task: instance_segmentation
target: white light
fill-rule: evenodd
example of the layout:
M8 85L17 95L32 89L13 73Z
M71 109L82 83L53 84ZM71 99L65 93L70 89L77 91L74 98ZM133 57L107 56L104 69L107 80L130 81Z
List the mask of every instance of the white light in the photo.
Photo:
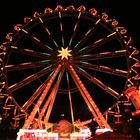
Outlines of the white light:
M97 129L96 132L97 135L107 132L113 132L113 130L106 128L102 128L104 129Z
M46 129L20 129L18 133L16 134L18 135L16 140L20 140L21 137L24 138L24 135L28 133L30 137L31 136L35 136L36 138L41 137L46 138L44 137L49 138L53 138L53 140L58 140L58 133L48 133Z
M71 132L70 137L88 137L88 134L82 133L84 134L80 133L72 133Z
M132 121L132 118L128 119L131 121Z
M35 132L46 133L48 131L46 130L34 129L20 129L20 132L25 132L23 133L28 132Z

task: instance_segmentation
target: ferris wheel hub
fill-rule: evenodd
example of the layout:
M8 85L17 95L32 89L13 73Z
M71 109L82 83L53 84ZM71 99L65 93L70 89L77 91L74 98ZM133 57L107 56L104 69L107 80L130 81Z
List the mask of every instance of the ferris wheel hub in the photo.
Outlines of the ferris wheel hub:
M58 56L61 56L61 60L65 59L68 60L68 56L73 56L69 53L73 50L68 50L68 47L65 48L61 47L61 50L58 50L59 53Z

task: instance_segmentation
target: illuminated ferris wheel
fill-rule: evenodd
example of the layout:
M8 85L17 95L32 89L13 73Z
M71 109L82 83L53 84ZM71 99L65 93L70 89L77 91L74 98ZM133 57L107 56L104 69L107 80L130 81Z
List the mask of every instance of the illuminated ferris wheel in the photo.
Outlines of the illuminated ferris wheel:
M111 128L107 120L104 115L105 111L123 96L122 93L128 84L134 85L133 83L134 79L138 79L139 76L135 68L139 66L139 61L134 56L138 53L137 49L132 46L132 39L127 34L127 30L119 25L117 19L109 19L106 13L99 14L95 8L88 10L83 6L76 8L73 6L69 6L65 8L59 5L53 10L47 7L43 13L35 12L32 18L28 17L24 17L24 23L15 25L13 33L8 33L6 37L7 41L1 45L1 75L2 79L1 84L1 99L4 98L3 116L7 117L13 112L13 123L15 127L18 125L18 121L24 118L23 128L27 129L31 127L36 128L43 128L55 119L58 114L57 113L61 110L57 110L57 106L69 106L68 111L73 125L76 119L80 118L77 113L80 109L82 105L87 106L86 111L90 114L86 114L87 120L93 119L96 121L100 128Z

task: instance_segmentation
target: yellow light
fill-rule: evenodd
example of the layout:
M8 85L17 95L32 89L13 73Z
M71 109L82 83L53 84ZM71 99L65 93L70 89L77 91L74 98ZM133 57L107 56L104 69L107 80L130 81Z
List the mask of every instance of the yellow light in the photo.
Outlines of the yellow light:
M73 50L68 50L68 47L64 49L62 46L61 50L58 50L59 53L61 53L57 55L62 57L61 58L61 59L65 59L63 58L68 59L68 56L73 56L69 53Z

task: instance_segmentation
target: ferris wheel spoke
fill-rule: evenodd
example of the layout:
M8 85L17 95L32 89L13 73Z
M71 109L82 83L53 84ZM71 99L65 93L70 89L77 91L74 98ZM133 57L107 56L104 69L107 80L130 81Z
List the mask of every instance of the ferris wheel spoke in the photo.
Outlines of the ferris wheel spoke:
M21 113L22 116L25 117L23 116L27 115L27 111L26 113L21 107L11 95L5 95L7 96L5 102L3 109L5 110L3 115L6 117L10 115L9 112L10 114L9 110L14 110L13 114L14 112L13 116L14 114L13 120L17 120L15 119L19 120L19 117L22 117L18 115Z
M53 39L51 33L48 28L44 25L44 21L40 18L42 17L39 17L39 21L42 26L44 30L48 35L51 41L56 48L58 48L59 47L55 40Z
M78 30L79 25L82 12L79 12L77 19L77 21L74 27L72 36L69 42L69 45L71 48L72 44L72 43L75 37Z
M77 60L84 60L89 61L102 59L109 58L113 58L126 56L127 50L116 50L118 51L110 52L103 52L96 54L88 54L77 56L73 59Z
M81 49L74 54L81 53L85 54L99 47L108 42L112 40L116 37L117 33L118 32L114 32L110 34L105 37L100 39L96 41L92 44Z
M16 65L6 65L4 68L8 71L18 70L27 69L41 67L49 67L47 66L51 65L50 60L41 60L43 61L33 62L27 62Z
M30 105L31 106L32 105L34 101L40 94L45 88L45 84L43 82L34 93L29 99L27 102L26 101L22 107L25 111L27 111Z
M26 110L29 108L29 105L30 107L32 103L33 105L33 103L36 99L41 93L45 88L48 82L51 77L53 72L46 78L48 79L44 80L46 81L42 83L37 89L34 93L29 99L22 107L25 111Z
M63 33L63 28L62 19L62 15L60 11L59 13L58 11L60 22L59 26L60 24L60 30L62 34L62 46L66 45L65 44Z
M46 50L53 51L53 48L50 47L42 42L40 41L42 40L40 40L36 37L32 35L27 31L25 29L21 29L29 39L30 39L38 45L45 49Z
M100 19L96 21L93 27L88 30L84 35L84 36L75 46L73 50L74 51L78 50L76 49L80 49L80 48L91 36L91 34L92 36L94 32L98 26L101 19Z
M120 96L118 92L117 92L111 88L105 85L103 82L96 78L87 73L86 71L79 67L76 67L77 71L89 80L98 86L102 89L104 90L113 96L117 99L119 99Z
M50 58L51 56L51 54L44 52L46 53L40 52L36 52L35 50L27 49L22 49L15 46L10 46L11 50L15 52L24 54L29 55L34 57L43 58Z
M50 72L51 71L52 71L53 66L51 65L38 72L27 77L21 81L10 86L8 89L9 92L12 93L17 90L24 86L25 86L30 83L37 79L37 78L41 77L46 74Z
M127 77L128 73L127 71L122 70L118 69L114 69L106 66L101 65L97 65L82 61L80 62L78 62L80 63L76 65L83 68L84 68L93 70L102 72L110 74L119 76L123 77Z

